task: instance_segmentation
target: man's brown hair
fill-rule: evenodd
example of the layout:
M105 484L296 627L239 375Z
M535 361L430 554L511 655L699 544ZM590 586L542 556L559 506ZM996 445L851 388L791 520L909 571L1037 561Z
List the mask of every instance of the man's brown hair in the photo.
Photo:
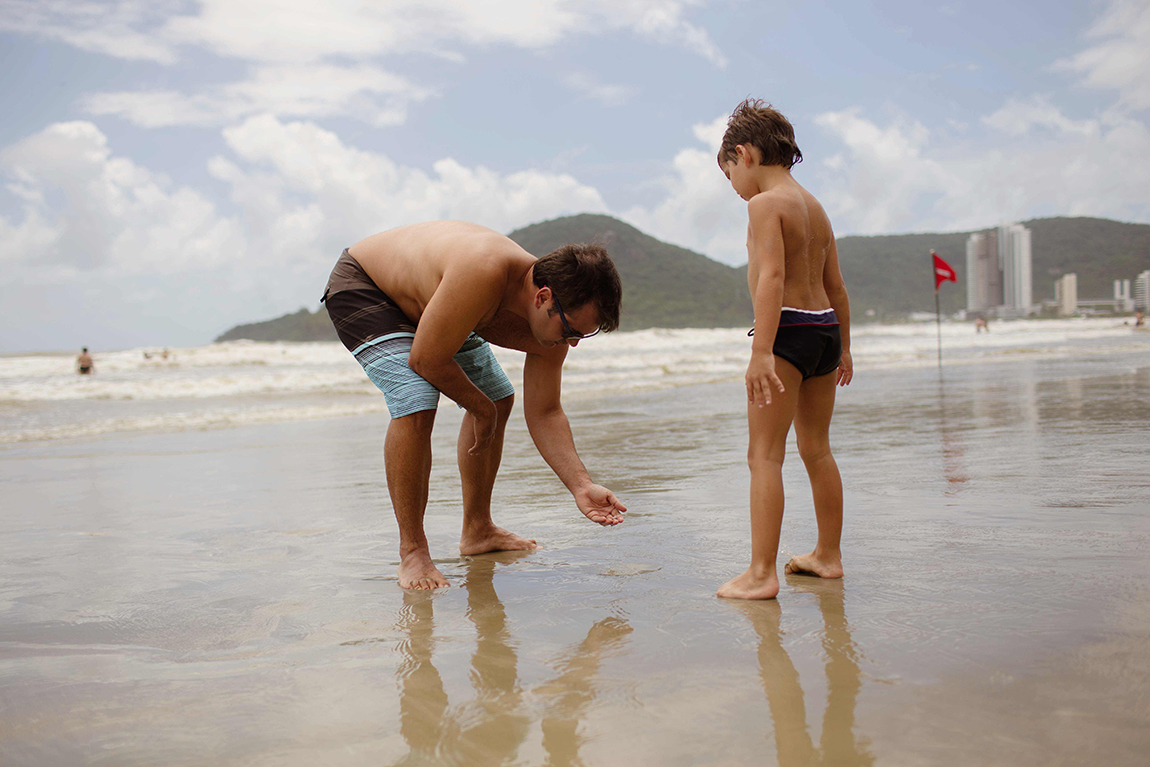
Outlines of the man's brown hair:
M717 158L721 169L726 161L737 160L736 145L756 146L762 154L762 165L780 165L789 169L802 160L802 154L796 143L793 127L785 117L763 100L748 98L738 105L730 116Z
M537 287L549 287L554 297L568 314L589 303L593 303L597 308L600 329L608 333L618 328L622 293L620 277L613 262L603 246L592 244L567 244L535 261L532 280Z

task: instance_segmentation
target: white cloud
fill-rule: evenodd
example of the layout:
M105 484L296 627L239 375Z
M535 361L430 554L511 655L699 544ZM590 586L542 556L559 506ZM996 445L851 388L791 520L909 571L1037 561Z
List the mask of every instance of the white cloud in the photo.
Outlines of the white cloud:
M332 250L368 234L404 224L434 219L460 219L473 221L506 232L526 224L564 214L607 211L599 192L564 174L556 174L530 169L504 175L481 167L467 167L448 157L433 163L433 173L399 165L385 155L347 146L333 133L308 122L285 123L266 114L224 131L224 138L237 159L214 158L209 167L214 176L231 185L233 201L244 211L245 219L268 240L278 259L286 254L302 259L330 259Z
M626 221L660 239L686 247L732 265L746 263L746 205L736 195L719 167L715 156L726 125L726 115L711 122L692 126L694 134L708 149L689 147L678 152L672 162L672 172L661 181L666 191L666 198L652 209L634 207L621 215Z
M1101 127L1097 120L1073 120L1067 117L1044 96L1036 96L1027 101L1011 100L994 113L983 118L984 124L1013 136L1023 136L1039 128L1047 129L1056 133L1090 137L1099 135Z
M585 72L568 74L564 79L564 85L599 102L604 106L618 106L626 103L637 93L637 89L628 86L607 84L601 83Z
M1081 75L1083 84L1095 88L1117 91L1121 104L1136 109L1150 108L1150 4L1144 0L1115 0L1088 31L1086 36L1100 41L1068 59L1061 60L1054 65L1056 69L1075 72Z
M85 108L94 115L116 115L148 128L178 125L215 125L229 123L251 115L269 112L281 115L317 118L339 115L351 115L378 126L400 124L405 121L409 103L425 100L433 94L430 90L414 85L405 78L372 66L345 67L329 65L278 65L257 67L249 79L216 87L200 94L188 95L173 91L122 92L94 94L83 101Z
M727 61L705 30L686 21L687 11L706 0L382 0L368 4L357 0L200 0L189 14L185 3L111 0L71 3L60 0L6 0L0 28L61 41L83 49L126 59L147 59L166 64L176 64L182 47L191 45L252 66L248 79L193 93L169 90L97 93L82 102L93 115L116 114L147 128L183 124L218 124L267 111L283 116L314 118L346 114L381 126L403 122L408 104L432 96L432 91L377 67L376 59L428 52L460 60L459 46L509 45L529 49L544 49L570 37L622 31L670 45L683 46L723 68ZM569 85L607 103L623 103L631 94L625 87L587 82Z
M1025 103L1011 102L983 122L1007 134L999 141L993 135L967 145L940 147L931 143L929 131L916 121L896 120L884 128L867 119L856 109L819 115L817 123L844 144L844 152L823 163L817 184L811 187L824 202L839 233L872 234L912 230L925 231L974 229L1003 221L1050 215L1094 215L1138 221L1150 221L1150 166L1129 158L1150 156L1150 130L1139 121L1113 113L1097 121L1073 121L1041 99Z
M178 58L171 45L156 35L156 31L164 21L184 5L177 0L118 0L111 2L72 2L68 0L4 0L0 5L0 30L28 34L65 43L80 49L128 60L148 60L166 64L173 64Z
M237 221L220 216L211 202L190 188L174 188L166 178L139 166L128 159L113 156L101 131L89 122L74 122L54 124L0 152L0 167L11 180L9 187L20 202L16 220L0 219L0 257L9 262L41 265L34 279L74 276L99 271L123 274L158 273L208 269L222 264L230 253L243 249L244 239Z

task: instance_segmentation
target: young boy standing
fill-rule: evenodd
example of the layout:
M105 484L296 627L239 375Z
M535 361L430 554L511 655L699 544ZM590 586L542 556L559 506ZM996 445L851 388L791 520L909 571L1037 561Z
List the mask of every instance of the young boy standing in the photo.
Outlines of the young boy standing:
M840 543L842 522L842 481L828 442L836 385L848 385L853 375L849 345L849 305L830 222L820 203L791 176L791 167L802 159L792 127L783 115L760 100L747 99L731 115L717 159L736 193L748 202L748 277L755 315L751 358L746 375L749 429L748 460L751 472L751 564L747 571L724 584L717 592L721 598L773 599L779 591L776 563L784 504L781 472L787 435L793 421L800 453L811 482L819 539L813 553L791 558L785 571L828 578L842 578Z

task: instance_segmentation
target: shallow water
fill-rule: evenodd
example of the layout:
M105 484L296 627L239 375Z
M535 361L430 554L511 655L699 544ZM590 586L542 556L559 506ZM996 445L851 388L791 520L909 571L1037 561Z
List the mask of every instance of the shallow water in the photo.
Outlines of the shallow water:
M382 475L383 414L205 430L12 443L0 450L0 546L0 762L6 765L297 764L733 765L1142 764L1150 746L1150 481L1145 444L1150 422L1150 349L1124 342L1120 353L1042 354L948 366L943 383L929 365L864 370L840 398L832 437L846 486L845 579L839 583L788 577L776 602L743 604L717 600L713 589L744 567L749 553L743 395L737 380L574 397L568 408L581 454L596 479L614 489L631 509L626 524L607 530L586 522L532 446L518 411L511 424L496 496L496 522L540 540L545 548L527 555L452 556L459 532L459 483L453 464L458 410L440 409L427 533L451 588L436 594L406 594L395 584L395 528ZM788 494L780 560L813 546L815 529L806 477L793 453L783 472Z

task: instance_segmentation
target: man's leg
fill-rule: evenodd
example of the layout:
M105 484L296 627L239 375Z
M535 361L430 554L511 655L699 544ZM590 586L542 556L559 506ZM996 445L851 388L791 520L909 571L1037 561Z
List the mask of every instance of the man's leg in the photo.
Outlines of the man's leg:
M790 363L775 356L776 371L786 392L772 392L771 403L762 408L752 403L748 405L749 437L748 462L751 474L751 566L742 574L724 584L716 593L721 597L751 599L768 599L776 597L779 587L776 565L784 503L782 472L786 438L792 422L802 380L799 371Z
M436 411L430 408L391 420L385 442L385 460L387 483L400 532L400 554L399 581L402 588L431 589L447 586L447 581L433 564L423 526L424 515L428 497L429 481L432 460L431 437Z
M498 417L495 435L487 448L475 457L467 452L475 444L474 421L470 413L465 413L461 426L457 449L463 496L463 526L460 543L461 555L474 555L493 551L534 549L535 541L520 537L494 525L491 516L491 501L493 485L500 465L506 424L512 409L514 396L495 401Z
M786 572L791 573L816 575L824 578L841 578L843 574L840 545L842 528L843 494L841 476L830 449L829 432L836 392L836 374L831 373L804 381L800 392L795 419L795 426L799 452L807 471L811 484L818 529L818 542L812 554L793 557L786 566Z

